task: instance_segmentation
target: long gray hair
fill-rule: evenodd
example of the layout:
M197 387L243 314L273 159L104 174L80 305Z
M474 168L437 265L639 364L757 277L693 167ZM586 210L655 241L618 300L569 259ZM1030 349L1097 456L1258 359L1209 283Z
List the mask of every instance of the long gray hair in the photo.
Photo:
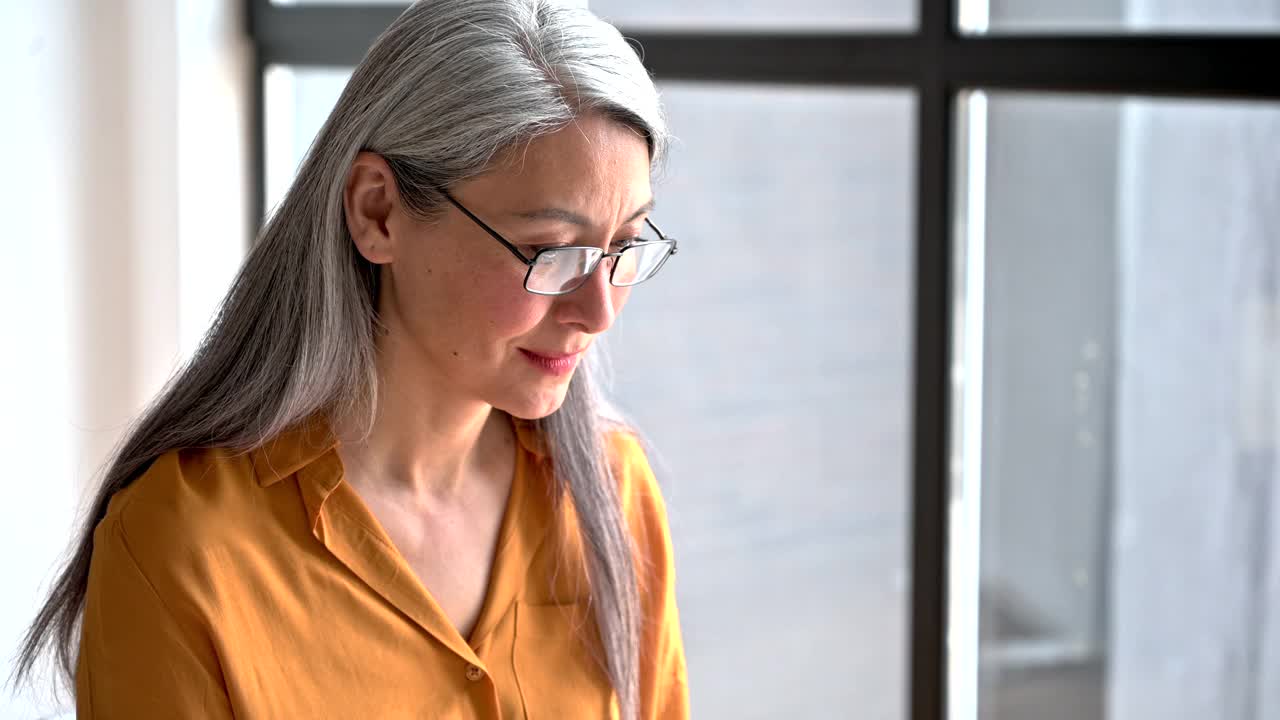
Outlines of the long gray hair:
M249 254L201 347L133 426L109 462L69 558L22 643L13 684L29 680L36 660L53 648L64 680L72 686L92 550L92 534L113 495L133 482L157 457L173 449L192 447L254 448L319 411L373 419L379 389L374 362L378 271L356 252L344 219L343 192L351 162L361 149L376 152L388 161L407 207L425 219L436 214L444 200L439 190L491 170L503 152L563 127L585 112L603 113L646 136L653 164L664 156L668 137L654 84L634 51L616 30L587 11L546 0L432 0L413 4L380 37L357 68L306 157L294 183ZM589 360L580 365L560 410L538 422L560 485L578 515L596 619L604 645L606 667L625 719L637 717L640 607L632 546L606 451L606 423Z

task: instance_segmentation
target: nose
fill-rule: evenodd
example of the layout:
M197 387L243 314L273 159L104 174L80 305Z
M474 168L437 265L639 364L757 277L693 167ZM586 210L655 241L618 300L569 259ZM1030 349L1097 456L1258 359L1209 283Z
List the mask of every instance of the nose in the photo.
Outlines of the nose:
M625 292L624 288L616 288L608 281L612 267L611 258L607 258L599 264L583 285L574 291L565 295L559 296L561 321L576 326L582 331L589 334L600 334L611 326L617 314L616 292L620 291Z

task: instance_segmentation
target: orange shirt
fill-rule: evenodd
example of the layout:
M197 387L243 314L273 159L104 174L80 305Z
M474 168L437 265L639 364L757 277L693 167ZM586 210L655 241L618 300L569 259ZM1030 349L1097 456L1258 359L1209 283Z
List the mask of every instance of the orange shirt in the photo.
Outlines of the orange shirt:
M548 462L531 425L517 419L517 462L483 608L470 638L460 636L358 495L346 482L329 426L319 422L291 431L249 454L215 449L173 451L156 460L144 475L112 498L106 516L96 528L76 681L78 718L155 718L383 718L554 719L615 717L617 700L596 658L604 659L598 630L587 603L582 554L570 503L554 510ZM630 529L636 540L642 587L641 718L687 718L689 712L685 662L675 600L673 560L664 504L641 447L631 434L615 433L609 442Z

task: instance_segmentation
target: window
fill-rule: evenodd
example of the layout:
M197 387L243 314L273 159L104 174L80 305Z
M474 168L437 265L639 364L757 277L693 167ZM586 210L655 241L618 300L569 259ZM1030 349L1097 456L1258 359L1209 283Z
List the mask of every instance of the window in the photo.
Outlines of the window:
M695 714L699 717L811 717L834 705L877 720L1069 718L1268 718L1280 713L1280 620L1280 492L1276 492L1280 368L1276 368L1280 205L1280 83L1273 72L1280 7L1273 3L1094 0L1087 2L805 2L781 14L774 4L598 3L590 4L643 46L681 140L659 185L665 228L682 239L680 263L637 294L611 335L618 398L653 438L675 535ZM332 0L287 6L249 0L264 83L263 204L270 208L363 50L400 7ZM754 615L792 617L787 632L761 635Z
M1275 656L1279 584L1275 443L1280 398L1277 369L1280 191L1274 148L1280 140L1280 104L1012 92L973 92L960 103L963 124L986 128L986 142L970 148L970 182L961 186L971 240L962 235L963 378L958 405L967 410L960 425L961 506L965 573L953 573L955 600L969 602L956 624L977 628L977 706L983 718L1267 718L1276 715L1280 676Z

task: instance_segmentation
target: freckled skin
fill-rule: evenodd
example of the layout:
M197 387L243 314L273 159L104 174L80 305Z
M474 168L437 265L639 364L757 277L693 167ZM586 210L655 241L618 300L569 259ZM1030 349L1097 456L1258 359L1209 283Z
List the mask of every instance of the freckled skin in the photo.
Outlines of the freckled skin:
M563 297L531 295L521 287L526 267L456 208L447 204L438 217L426 222L395 210L398 197L392 195L383 230L387 239L382 253L365 245L362 234L353 229L359 250L382 268L378 313L389 331L386 338L401 367L410 366L421 381L456 394L455 400L483 402L518 417L537 418L552 413L562 404L571 376L553 377L531 365L518 349L555 353L583 348L608 329L625 304L630 289L610 286L604 266L579 290ZM628 127L597 115L587 115L557 132L537 139L505 156L494 171L450 189L455 198L512 243L591 245L606 248L614 241L638 235L644 228L643 217L627 222L628 217L652 198L647 142ZM511 214L550 207L566 209L590 219L586 229L557 220L517 218Z

